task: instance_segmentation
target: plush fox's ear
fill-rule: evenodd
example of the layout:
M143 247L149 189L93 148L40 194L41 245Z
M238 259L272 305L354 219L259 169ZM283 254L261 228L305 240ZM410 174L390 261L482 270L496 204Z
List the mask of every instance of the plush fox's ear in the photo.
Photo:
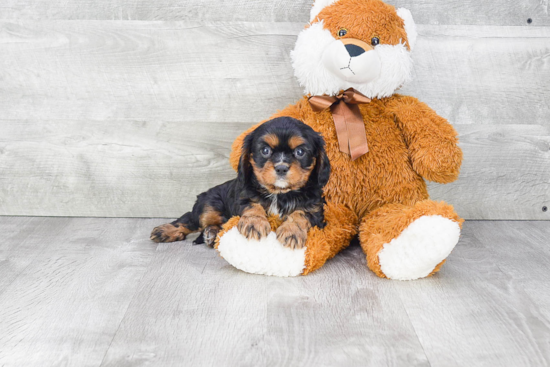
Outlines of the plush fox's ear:
M310 15L310 22L314 21L318 14L326 7L338 1L339 0L316 0L311 10Z
M404 20L404 27L407 34L409 45L411 52L415 46L417 37L417 32L416 25L414 21L411 13L408 9L404 8L400 8L396 11L398 16Z

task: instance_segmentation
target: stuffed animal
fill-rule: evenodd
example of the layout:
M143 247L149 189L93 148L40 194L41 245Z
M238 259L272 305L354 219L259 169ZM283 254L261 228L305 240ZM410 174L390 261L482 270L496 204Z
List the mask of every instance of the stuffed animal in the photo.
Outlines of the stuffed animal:
M457 179L462 158L455 129L428 106L415 98L394 93L410 78L412 65L411 54L417 37L416 28L410 12L403 8L397 9L379 0L317 0L312 8L310 22L299 35L291 57L295 75L305 90L305 97L271 117L289 116L304 122L324 137L332 172L324 191L327 203L325 210L326 225L323 229L311 228L304 249L289 249L278 243L274 233L258 241L245 239L237 230L238 217L230 219L219 234L216 246L222 257L234 266L247 272L283 276L305 275L321 267L325 262L347 246L356 234L366 257L368 266L377 276L408 281L429 276L439 270L458 241L463 221L449 204L429 200L425 179L440 183L448 183ZM233 144L230 162L237 169L243 138L258 125L241 134ZM274 231L280 222L275 218L269 218Z

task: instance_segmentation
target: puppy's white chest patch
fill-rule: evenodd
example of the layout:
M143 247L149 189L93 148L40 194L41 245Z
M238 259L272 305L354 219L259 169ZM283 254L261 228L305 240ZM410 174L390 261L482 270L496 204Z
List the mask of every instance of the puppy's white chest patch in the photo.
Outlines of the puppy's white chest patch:
M278 196L273 194L271 204L268 211L268 214L277 215L279 215L278 202Z

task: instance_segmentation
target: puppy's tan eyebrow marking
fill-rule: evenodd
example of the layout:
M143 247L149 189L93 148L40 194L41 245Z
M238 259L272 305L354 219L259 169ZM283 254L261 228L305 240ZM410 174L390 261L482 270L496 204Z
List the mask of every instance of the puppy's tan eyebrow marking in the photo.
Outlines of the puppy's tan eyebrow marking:
M268 134L264 136L263 139L271 148L274 148L279 145L279 138L274 134Z
M302 137L298 136L294 136L290 138L288 142L290 148L293 149L305 143L306 142Z

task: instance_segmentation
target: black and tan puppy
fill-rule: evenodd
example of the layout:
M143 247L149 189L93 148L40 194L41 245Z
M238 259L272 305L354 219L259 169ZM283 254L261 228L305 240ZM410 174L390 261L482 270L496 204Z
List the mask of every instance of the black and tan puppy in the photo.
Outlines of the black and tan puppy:
M213 188L199 195L192 211L185 214L174 222L156 227L152 232L151 239L156 242L170 242L184 240L189 233L202 232L195 242L213 246L215 239L223 224L232 216L241 216L238 226L238 231L248 239L259 239L266 236L272 231L267 218L268 214L280 215L283 222L276 232L278 240L287 247L300 248L304 246L309 228L313 226L324 227L324 222L322 189L329 180L330 168L322 137L308 126L298 120L288 117L280 117L262 124L245 138L239 164L238 177Z

